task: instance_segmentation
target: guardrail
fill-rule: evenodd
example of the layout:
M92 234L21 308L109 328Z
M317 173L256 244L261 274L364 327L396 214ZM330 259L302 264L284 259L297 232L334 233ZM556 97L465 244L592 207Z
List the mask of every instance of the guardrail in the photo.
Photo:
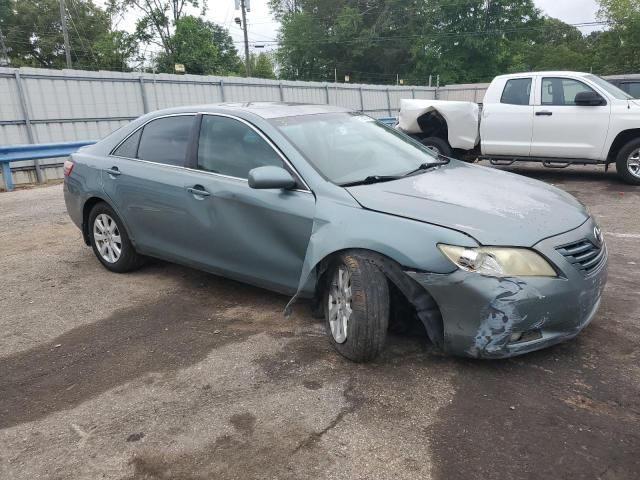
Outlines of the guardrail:
M53 143L41 144L17 145L0 146L0 163L5 185L7 191L12 191L14 187L10 166L11 162L26 160L34 160L50 158L65 157L70 155L82 147L96 143L95 141L78 141L74 142Z

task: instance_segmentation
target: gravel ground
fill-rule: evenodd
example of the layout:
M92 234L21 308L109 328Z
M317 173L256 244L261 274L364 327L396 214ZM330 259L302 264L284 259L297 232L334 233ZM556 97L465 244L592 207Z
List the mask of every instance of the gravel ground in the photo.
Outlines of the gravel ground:
M312 318L307 304L300 303L289 320L281 315L289 298L189 269L157 261L130 275L113 275L101 267L66 214L60 185L0 194L0 479L241 479L264 478L293 479L636 479L640 477L640 369L639 365L640 265L640 189L619 184L614 173L580 166L559 171L534 168L511 169L557 185L583 200L602 225L610 250L610 277L599 316L575 341L515 359L503 361L472 361L447 357L435 352L422 335L392 336L382 357L369 365L352 364L330 350L321 322Z

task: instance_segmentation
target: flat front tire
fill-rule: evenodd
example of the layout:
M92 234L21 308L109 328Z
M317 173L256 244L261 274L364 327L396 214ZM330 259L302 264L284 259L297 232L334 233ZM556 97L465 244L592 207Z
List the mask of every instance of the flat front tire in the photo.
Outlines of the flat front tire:
M339 256L329 270L324 295L325 324L327 334L332 345L341 355L355 362L362 362L371 360L378 356L384 347L389 323L389 291L386 277L375 265L356 253L347 252Z
M98 203L92 209L89 215L89 233L91 246L96 256L103 266L112 272L123 273L139 268L142 262L141 258L135 251L122 222L113 209L107 203Z
M616 161L616 170L619 177L626 183L634 185L640 185L640 137L627 143L619 152Z

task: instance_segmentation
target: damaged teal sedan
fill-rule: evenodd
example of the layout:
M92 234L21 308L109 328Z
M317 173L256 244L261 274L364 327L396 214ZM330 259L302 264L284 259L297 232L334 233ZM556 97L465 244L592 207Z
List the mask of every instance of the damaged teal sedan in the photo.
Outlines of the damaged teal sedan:
M602 232L583 205L559 189L524 177L438 156L422 144L362 114L331 106L252 103L199 106L158 111L141 117L96 144L76 152L65 164L65 199L68 212L101 263L112 272L126 272L139 267L144 256L159 258L294 296L285 311L289 312L297 297L311 297L315 312L323 314L330 343L344 356L355 361L371 360L383 350L392 312L402 311L421 320L432 343L447 353L482 358L502 358L530 352L573 338L595 318L607 276L607 250Z

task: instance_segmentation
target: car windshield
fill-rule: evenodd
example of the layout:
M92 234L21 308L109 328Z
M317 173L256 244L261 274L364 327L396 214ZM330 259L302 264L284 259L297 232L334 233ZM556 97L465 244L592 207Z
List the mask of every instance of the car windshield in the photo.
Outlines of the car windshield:
M633 97L622 90L601 77L594 75L590 74L585 77L593 82L613 96L617 99L624 100L633 99Z
M435 155L428 149L413 139L362 114L351 112L294 116L277 118L270 120L289 140L315 168L318 172L331 182L341 185L363 181L368 178L374 178L403 176L439 162Z

